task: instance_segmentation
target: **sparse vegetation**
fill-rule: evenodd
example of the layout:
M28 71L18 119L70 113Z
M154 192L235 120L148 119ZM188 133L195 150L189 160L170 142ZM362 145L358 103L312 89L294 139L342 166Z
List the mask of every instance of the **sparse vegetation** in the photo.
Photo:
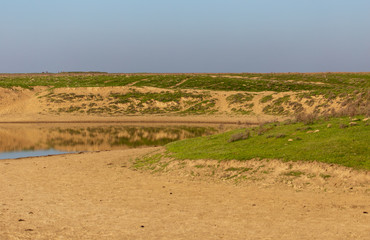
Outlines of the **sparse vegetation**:
M227 96L226 101L230 108L229 113L245 115L253 115L256 109L261 109L264 114L280 116L291 116L299 114L333 115L333 110L337 116L370 114L370 73L321 73L303 74L299 73L263 74L248 73L236 74L113 74L95 72L83 73L76 72L74 73L44 74L0 74L0 87L8 88L17 87L32 89L37 86L47 86L51 90L57 88L102 87L124 86L134 88L128 93L114 92L109 96L102 97L97 94L60 93L55 95L52 91L49 95L39 95L40 98L46 97L50 104L50 111L55 113L104 114L114 115L125 114L162 114L166 113L187 114L211 114L218 113L218 101L204 91L211 90L238 91ZM251 103L255 94L264 91L269 91L274 93L262 97L258 103ZM134 90L143 87L151 87L162 88L162 91L150 91L144 92ZM64 106L52 107L61 104L67 104L72 102L77 103L71 108ZM77 105L78 101L88 101L86 106ZM154 102L167 103L166 107L157 106ZM108 98L109 102L107 106L98 102L106 102ZM185 89L193 91L202 90L197 93L191 93ZM91 108L90 103L98 105ZM261 104L255 108L255 104ZM309 112L305 111L309 108Z
M205 92L199 93L191 93L183 91L142 92L132 89L125 93L120 93L114 92L109 94L103 102L104 97L99 94L90 94L86 95L71 93L65 93L55 94L52 92L42 97L50 103L57 104L68 104L68 107L58 107L55 111L59 112L97 114L110 114L114 115L121 114L159 114L171 112L171 113L186 114L209 114L215 112L214 108L216 103L215 99L211 98L210 94Z
M81 87L126 86L129 84L136 86L149 86L163 88L223 90L230 91L248 91L252 92L269 91L281 92L294 91L312 91L308 96L320 94L332 99L344 93L352 93L356 91L362 92L361 89L369 89L370 85L370 73L284 73L278 74L274 73L268 74L242 73L244 74L117 74L95 73L61 73L59 74L4 74L0 75L0 87L4 87L8 88L17 86L25 88L31 88L37 86L51 86L56 88L65 87Z
M252 170L251 168L241 167L231 167L224 170L226 171L230 171L235 172L242 173Z
M331 175L326 174L322 174L321 172L320 177L324 178L322 179L327 179L331 177Z
M291 171L284 173L285 176L300 177L302 175L304 175L304 172L298 171Z
M169 92L170 91L154 92L148 92L144 93L133 90L125 94L118 93L114 93L110 94L110 98L114 99L114 103L128 103L132 101L134 99L139 101L142 103L149 103L154 101L165 102L163 103L170 102L178 102L183 98L191 98L199 100L203 100L211 95L201 94L197 94L189 93L181 91Z
M229 104L242 103L244 103L252 100L253 99L253 95L251 94L246 93L242 94L243 93L237 93L239 94L234 94L227 97L226 100L227 100Z
M264 107L263 112L267 114L278 115L288 115L290 112L282 105L284 104L286 105L289 101L291 96L287 95L283 97L281 97L273 101L272 104L268 105Z
M272 95L269 95L262 97L260 101L261 103L265 103L272 100L273 99Z

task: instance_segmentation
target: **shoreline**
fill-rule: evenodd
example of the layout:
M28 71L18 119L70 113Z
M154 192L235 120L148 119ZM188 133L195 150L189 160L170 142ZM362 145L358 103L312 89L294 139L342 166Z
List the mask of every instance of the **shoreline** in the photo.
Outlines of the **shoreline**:
M103 116L71 115L64 114L62 115L46 115L34 114L30 115L10 114L0 115L0 124L20 124L25 123L29 124L48 123L87 123L85 124L94 123L131 123L154 124L217 124L240 125L256 125L267 122L280 121L287 119L286 117L272 116L248 116L226 115L188 115L184 116L174 115L157 115L115 116Z
M90 121L82 120L80 121L0 121L0 124L54 124L80 124L87 123L85 124L104 123L124 123L149 124L151 123L156 124L164 124L162 123L168 124L166 123L173 124L219 124L240 125L257 125L260 123L254 122L245 122L243 123L231 121L163 121L165 120L159 121L154 121L132 120L110 120L112 121L106 120L94 120Z

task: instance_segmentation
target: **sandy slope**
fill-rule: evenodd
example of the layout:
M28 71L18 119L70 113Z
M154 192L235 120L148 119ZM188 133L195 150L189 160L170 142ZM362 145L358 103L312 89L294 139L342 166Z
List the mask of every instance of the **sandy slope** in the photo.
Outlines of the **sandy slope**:
M259 100L270 94L276 100L283 97L290 97L291 102L282 103L281 107L291 114L295 112L294 108L298 105L310 112L315 111L315 107L324 110L322 106L325 102L325 109L337 108L339 104L334 101L328 102L320 97L312 97L313 105L307 103L306 99L297 99L294 92L275 93L271 92L251 92L252 99L247 101L238 101L231 103L228 98L245 92L224 91L181 90L184 92L197 95L203 95L204 99L200 100L196 97L184 97L172 102L161 102L156 100L151 102L141 102L132 98L129 103L116 103L110 94L126 94L135 91L143 94L165 92L173 92L177 90L148 87L135 87L125 86L123 87L97 87L75 88L64 88L50 89L46 87L36 87L32 90L17 88L8 89L0 88L0 122L9 122L72 121L124 121L147 122L153 121L162 122L185 122L254 123L284 119L288 116L277 115L274 113L268 114L263 110L267 106L273 106L272 100L264 103ZM206 113L198 112L185 112L200 102L206 100L214 102L214 106L207 108ZM135 108L137 112L128 110L130 106ZM155 114L149 112L158 110L162 113ZM176 110L170 110L173 106Z
M48 87L37 87L32 90L17 88L8 89L0 88L0 122L98 122L166 122L189 123L199 122L204 123L258 123L262 121L273 121L279 119L283 119L282 117L265 115L260 112L250 115L236 115L231 113L226 101L226 97L237 92L219 92L215 91L211 94L213 99L216 99L216 105L217 113L209 115L175 114L170 112L162 114L129 114L125 113L119 114L114 114L100 113L90 114L75 112L68 113L64 111L72 106L77 106L93 104L100 106L109 106L108 96L111 92L126 94L133 87L98 87L76 88L60 88L52 90L54 94L67 94L88 95L101 96L103 100L84 100L68 101L61 103L49 101L46 96L51 92ZM166 91L176 91L169 89L161 89L150 87L134 88L142 93ZM200 92L198 91L189 90L189 92ZM261 95L269 93L261 93ZM124 108L126 106L119 106ZM65 109L62 111L58 110Z
M228 182L207 181L206 179L192 179L181 177L177 174L165 173L155 175L130 169L130 159L157 150L155 147L146 149L122 150L25 159L0 161L0 239L190 239L370 239L370 215L365 213L370 211L369 195L362 193L341 193L313 192L309 190L299 191L278 185L270 189L256 185L234 185Z

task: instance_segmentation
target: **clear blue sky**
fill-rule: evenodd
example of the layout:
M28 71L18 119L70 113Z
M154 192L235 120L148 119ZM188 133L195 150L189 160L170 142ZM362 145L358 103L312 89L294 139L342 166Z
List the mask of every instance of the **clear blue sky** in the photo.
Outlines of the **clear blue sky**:
M370 0L172 0L0 0L0 72L85 71L131 72L310 72L333 71L370 71Z

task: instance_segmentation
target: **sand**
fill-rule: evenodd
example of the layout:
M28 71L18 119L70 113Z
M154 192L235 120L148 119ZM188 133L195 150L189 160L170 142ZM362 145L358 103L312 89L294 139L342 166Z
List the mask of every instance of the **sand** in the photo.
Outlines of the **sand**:
M314 192L308 189L299 191L295 189L278 185L274 187L266 187L256 184L246 184L236 185L230 182L212 181L202 178L190 178L169 172L153 174L147 171L135 171L131 166L131 161L137 157L158 150L158 148L146 148L142 149L119 150L0 161L0 239L166 239L370 239L370 210L369 194L357 192Z

